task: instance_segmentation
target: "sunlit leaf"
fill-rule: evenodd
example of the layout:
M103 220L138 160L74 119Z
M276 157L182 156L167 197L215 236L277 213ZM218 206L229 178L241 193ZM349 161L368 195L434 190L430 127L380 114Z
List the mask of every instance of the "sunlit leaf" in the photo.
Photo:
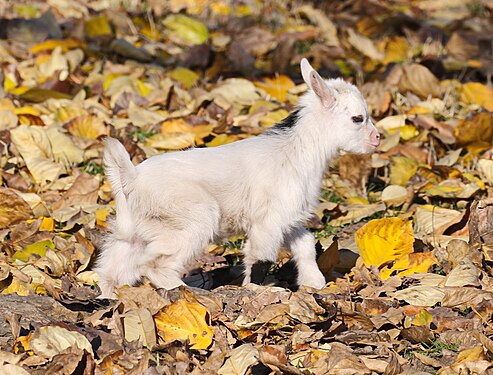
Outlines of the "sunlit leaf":
M207 322L207 309L202 305L196 302L191 302L181 299L167 306L154 316L155 321L158 334L164 342L168 343L177 340L189 340L192 349L207 349L212 343L213 337L213 333Z
M26 282L22 281L15 277L14 277L12 281L8 287L2 290L1 294L5 295L10 294L16 294L20 296L27 296L35 294L35 291L32 285Z
M404 203L408 198L408 193L407 189L401 186L397 185L389 185L382 191L381 200L388 205L391 206L393 205L398 206Z
M63 52L67 52L67 51L72 49L84 47L86 45L82 41L75 39L51 39L31 46L29 49L30 52L35 54L44 51L51 51L58 47L60 47Z
M182 83L183 87L187 88L188 89L192 87L198 80L199 79L199 75L193 71L192 70L181 67L176 67L170 74L173 79Z
M287 95L288 90L296 86L295 85L290 78L284 75L280 74L273 78L268 77L264 78L264 82L255 82L255 86L260 88L270 95L275 98L282 103L286 101Z
M279 109L274 111L269 112L263 116L261 117L259 122L261 126L266 127L270 127L280 122L290 114L285 110L283 109Z
M472 117L472 118L461 121L454 131L458 145L465 145L476 142L486 142L491 143L493 139L493 114L484 112L482 112Z
M92 347L86 337L80 333L75 331L70 331L64 328L57 326L46 326L42 327L38 327L33 334L30 343L30 347L36 354L46 358L51 358L68 348L74 346L85 350L89 353L93 353Z
M426 236L432 233L441 234L450 226L458 223L462 220L464 213L456 210L448 209L431 205L421 205L416 208L414 217L416 228L416 235L422 237Z
M211 141L206 143L207 148L208 147L213 147L221 145L230 143L235 141L239 138L233 135L223 134L219 134Z
M423 253L416 253L406 254L397 258L391 267L384 267L380 272L380 276L383 281L387 279L394 274L397 274L399 276L404 276L411 275L415 273L423 273L428 272L431 266L437 264L438 262L436 258L433 254L429 252Z
M26 245L24 249L16 252L12 257L12 259L19 260L24 262L28 261L31 255L36 255L39 257L45 256L48 249L55 249L54 243L50 240L43 240L32 244Z
M186 132L188 133L163 133L155 134L148 138L146 142L147 146L165 150L179 150L188 148L194 145L195 138L193 133Z
M168 32L172 35L175 35L184 40L193 44L201 44L206 42L209 37L209 33L206 25L200 21L184 15L182 14L173 14L166 17L163 21L163 25L171 31Z
M366 224L356 232L355 237L360 253L365 265L379 267L388 262L399 258L404 255L412 253L413 251L414 236L411 222L398 218L385 218L373 220Z
M417 171L418 167L418 163L414 160L406 157L397 156L391 158L390 175L390 180L391 184L397 185L406 186L409 180Z
M433 316L425 309L421 309L415 316L412 321L412 325L417 326L425 326L429 327L430 325L433 321Z
M107 135L106 127L103 121L99 118L93 115L85 115L74 118L63 126L68 130L70 134L85 138L96 139L104 135Z
M409 44L406 38L398 36L392 36L387 42L385 49L385 54L383 62L384 64L388 64L394 62L401 62L406 59L408 54Z
M108 36L112 35L112 31L111 26L106 15L98 15L86 21L84 25L85 31L86 36L93 38L95 37Z
M4 187L0 187L0 228L4 228L8 226L16 223L23 220L29 219L33 214L31 208L28 203L12 190Z
M155 346L157 342L157 340L155 331L156 329L152 315L148 309L131 309L124 314L123 319L123 323L125 335L125 339L130 342L137 340L143 343L144 346L151 348Z
M460 93L460 97L462 101L468 104L476 104L481 106L491 112L493 111L493 89L478 82L469 82L462 85Z

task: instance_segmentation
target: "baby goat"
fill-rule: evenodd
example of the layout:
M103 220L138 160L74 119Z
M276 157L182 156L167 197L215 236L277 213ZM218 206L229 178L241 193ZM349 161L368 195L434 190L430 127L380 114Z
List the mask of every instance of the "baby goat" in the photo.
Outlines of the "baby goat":
M243 250L245 269L244 285L250 282L252 265L258 261L276 262L279 246L284 245L291 251L297 267L299 284L319 288L325 286L325 278L317 267L313 235L302 226L317 206L322 179L328 163L342 150L362 154L373 152L379 144L380 135L370 120L365 100L356 87L339 79L323 80L305 58L301 62L301 73L310 90L300 99L298 108L279 124L263 135L212 148L199 148L153 156L137 166L133 165L124 147L117 140L109 138L105 141L104 160L106 175L113 189L116 205L116 218L107 237L96 266L103 297L111 297L116 286L136 284L145 275L155 287L170 289L183 284L180 277L189 261L200 255L210 242L240 234L247 235Z

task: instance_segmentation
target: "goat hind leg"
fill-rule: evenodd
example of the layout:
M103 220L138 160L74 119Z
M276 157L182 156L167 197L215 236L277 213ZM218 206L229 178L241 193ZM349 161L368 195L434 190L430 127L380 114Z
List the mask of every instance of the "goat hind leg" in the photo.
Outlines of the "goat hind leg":
M309 231L301 227L299 227L292 230L288 235L286 239L286 244L292 254L297 267L298 275L298 285L303 285L313 287L319 289L323 288L326 284L324 275L320 271L316 262L315 240L313 235Z
M245 266L243 285L249 284L252 280L252 268L255 263L260 261L263 262L276 262L278 253L282 238L282 233L278 230L272 229L270 230L265 227L259 226L254 226L249 232L243 248L244 258L244 268Z

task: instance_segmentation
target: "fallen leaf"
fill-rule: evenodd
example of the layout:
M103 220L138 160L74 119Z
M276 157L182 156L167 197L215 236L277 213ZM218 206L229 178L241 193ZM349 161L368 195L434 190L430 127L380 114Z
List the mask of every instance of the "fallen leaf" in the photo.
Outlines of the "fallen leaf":
M103 121L99 118L93 115L85 115L83 116L75 117L63 126L69 131L70 134L81 137L86 138L92 139L96 139L102 136L107 135L107 130L105 125Z
M32 244L26 245L24 249L16 252L12 257L12 258L23 262L27 262L29 260L30 256L34 254L38 256L38 257L42 257L46 255L47 249L55 249L54 243L50 240L43 240Z
M0 228L4 228L16 223L20 221L29 219L33 214L31 208L28 203L17 194L11 189L3 187L0 187Z
M442 302L445 295L445 291L442 288L430 286L414 286L401 290L397 291L393 293L394 298L401 300L403 300L412 305L419 306L433 306L438 303Z
M173 14L167 16L162 22L165 27L169 29L170 35L175 35L183 40L192 44L201 44L206 42L209 37L209 33L206 25L200 21L187 16L182 14Z
M386 205L391 206L399 206L406 202L409 198L409 194L407 189L401 186L397 185L388 185L382 192L381 199Z
M123 323L125 335L125 339L129 341L129 342L137 340L141 342L145 346L152 349L157 343L156 335L155 331L156 327L152 316L149 310L143 308L141 309L132 309L126 312L123 316Z
M382 268L380 272L380 276L382 280L387 280L391 275L395 273L399 276L404 276L411 275L415 273L424 273L428 271L432 265L438 264L438 261L434 255L429 252L425 253L417 253L407 254L399 257L390 268L386 267Z
M483 107L487 110L491 112L493 111L493 89L482 84L478 82L469 82L462 85L460 89L460 99L464 102L468 104L475 104L479 105Z
M454 134L457 140L457 145L467 145L476 142L486 142L491 143L493 139L493 114L482 112L473 116L472 118L461 121L455 129Z
M429 96L436 97L440 97L439 84L438 79L431 73L429 69L422 65L418 64L407 64L402 66L402 75L399 81L399 89L403 91L410 91L422 98L426 98Z
M93 350L91 345L85 336L77 332L68 330L59 326L49 325L51 326L38 327L32 335L30 342L30 348L38 355L50 359L64 350L75 345L80 349L82 349L93 355Z
M374 266L378 267L390 261L395 260L405 255L413 252L414 237L411 222L397 218L385 218L373 220L366 224L356 232L355 237L356 242L360 251L360 254L366 266Z
M189 340L192 349L206 349L211 345L213 338L213 333L206 320L208 312L204 306L196 302L189 302L185 300L179 300L167 306L154 316L154 319L159 336L164 342L168 343L177 340Z
M373 60L380 61L384 59L384 54L380 51L377 48L372 40L362 35L357 33L352 29L348 27L347 33L348 31L348 42L357 50L364 55L368 57Z
M220 375L227 375L231 374L240 375L244 375L251 365L258 363L259 353L257 349L251 344L246 343L234 349L230 352L230 356L226 360L221 368L216 372Z
M286 101L288 91L295 86L291 79L285 75L279 74L275 78L265 77L263 82L255 82L255 86L263 90L270 95L275 98L282 103Z

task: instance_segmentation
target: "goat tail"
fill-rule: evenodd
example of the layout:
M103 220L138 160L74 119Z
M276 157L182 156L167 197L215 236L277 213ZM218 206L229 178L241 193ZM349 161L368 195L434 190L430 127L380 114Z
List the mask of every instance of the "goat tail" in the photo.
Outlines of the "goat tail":
M134 233L133 219L128 204L127 197L129 185L134 181L136 174L135 168L131 161L128 153L122 144L116 139L108 137L104 141L104 147L103 160L106 176L112 188L115 199L116 217L114 224L114 231L120 239L130 240Z

